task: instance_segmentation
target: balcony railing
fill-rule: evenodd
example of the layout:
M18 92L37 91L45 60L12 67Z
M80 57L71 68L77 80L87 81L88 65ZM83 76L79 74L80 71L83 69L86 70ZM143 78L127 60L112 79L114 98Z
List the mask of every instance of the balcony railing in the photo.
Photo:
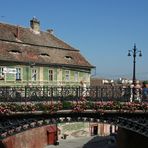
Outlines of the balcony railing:
M118 101L125 102L130 101L131 93L131 92L130 88L124 88L121 86L105 86L89 87L85 88L81 87L49 87L45 86L41 87L31 87L27 86L23 87L12 87L6 86L8 87L0 87L0 102L23 102L38 101L36 102L45 101L59 101L57 100L64 101L77 101L82 99L83 98L84 98L89 101Z
M16 85L19 86L24 86L30 84L34 86L79 86L80 82L78 81L45 81L47 80L43 81L40 81L36 80L38 81L33 81L29 80L31 81L23 80L0 80L0 87L5 86L11 86L15 87ZM86 82L87 87L89 84L89 82Z

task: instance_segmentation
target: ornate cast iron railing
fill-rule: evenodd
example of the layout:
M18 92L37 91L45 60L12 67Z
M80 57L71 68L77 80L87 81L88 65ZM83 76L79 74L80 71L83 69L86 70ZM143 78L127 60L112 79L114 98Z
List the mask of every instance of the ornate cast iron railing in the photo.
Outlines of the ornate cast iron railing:
M75 101L79 100L83 98L87 99L89 101L122 101L120 102L130 101L130 88L125 88L121 86L105 86L89 87L85 88L81 87L50 87L46 86L40 87L31 87L27 86L23 87L11 87L7 86L9 87L0 87L0 102L17 102L40 101L59 101L57 100L64 101Z

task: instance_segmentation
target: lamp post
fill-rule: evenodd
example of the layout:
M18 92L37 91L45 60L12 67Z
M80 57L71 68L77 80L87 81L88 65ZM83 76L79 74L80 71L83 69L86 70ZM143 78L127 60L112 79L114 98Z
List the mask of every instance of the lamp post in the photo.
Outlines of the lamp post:
M135 96L135 92L136 78L136 59L137 53L139 53L139 57L143 56L142 55L141 50L139 50L136 48L136 44L134 44L134 48L132 50L128 50L128 56L131 56L132 53L133 59L133 78L132 82L134 86L133 89L133 100L135 97L134 94Z

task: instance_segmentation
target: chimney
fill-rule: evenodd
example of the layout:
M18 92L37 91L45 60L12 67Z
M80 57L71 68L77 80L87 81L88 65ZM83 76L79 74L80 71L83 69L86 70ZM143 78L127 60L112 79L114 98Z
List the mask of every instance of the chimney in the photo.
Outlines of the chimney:
M38 19L34 17L32 18L34 19L30 20L30 27L34 30L32 31L39 32L40 32L40 21L38 21Z
M47 33L48 32L51 34L53 34L54 30L53 32L53 29L47 29Z

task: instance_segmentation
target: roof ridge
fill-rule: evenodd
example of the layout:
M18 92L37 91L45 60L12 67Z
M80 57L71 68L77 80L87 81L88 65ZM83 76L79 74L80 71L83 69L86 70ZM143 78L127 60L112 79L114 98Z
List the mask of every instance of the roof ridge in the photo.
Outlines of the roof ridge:
M9 24L6 22L7 23L3 22L0 22L0 24L9 26L13 27L17 27L20 26L19 27L24 29L28 29L28 27L25 27L20 25L13 24Z

